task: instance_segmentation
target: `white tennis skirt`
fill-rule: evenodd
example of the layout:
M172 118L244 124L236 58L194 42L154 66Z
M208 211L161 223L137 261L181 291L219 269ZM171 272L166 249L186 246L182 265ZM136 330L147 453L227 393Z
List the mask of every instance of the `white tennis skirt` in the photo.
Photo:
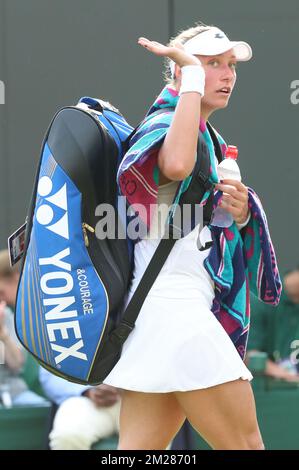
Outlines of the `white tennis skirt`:
M210 387L238 379L249 380L253 378L237 351L229 336L211 311L211 307L214 294L213 284L202 263L209 251L200 252L195 247L191 237L177 242L143 304L134 329L124 344L121 358L107 377L103 383L123 389L153 393L162 393L178 391L188 391ZM146 256L150 250L155 251L148 241L143 241L136 245L137 271L134 278L141 277L151 255ZM133 283L133 292L138 282ZM145 260L142 268L140 260Z

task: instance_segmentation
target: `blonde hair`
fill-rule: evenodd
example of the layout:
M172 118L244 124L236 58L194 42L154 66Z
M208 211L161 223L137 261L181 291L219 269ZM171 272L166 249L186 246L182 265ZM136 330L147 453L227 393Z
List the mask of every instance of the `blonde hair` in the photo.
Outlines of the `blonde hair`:
M167 46L171 47L178 42L183 45L189 40L201 33L210 29L213 25L207 25L199 21L196 25L185 30L181 30L176 36L171 38ZM164 65L165 69L163 75L165 80L167 84L176 85L176 79L172 77L170 67L171 60L166 56Z
M15 264L14 267L11 267L10 264L8 251L9 250L5 249L0 251L0 278L11 278L14 273L18 272L18 268Z

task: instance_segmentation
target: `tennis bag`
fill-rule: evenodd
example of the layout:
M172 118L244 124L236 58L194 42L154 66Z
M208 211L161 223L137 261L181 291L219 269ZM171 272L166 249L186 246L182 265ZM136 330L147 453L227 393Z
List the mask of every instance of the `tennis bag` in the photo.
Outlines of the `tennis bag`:
M100 220L95 215L97 206L102 203L109 204L117 210L117 190L116 179L117 169L126 147L127 138L132 134L133 129L116 109L108 103L83 97L77 107L65 107L58 112L51 123L44 139L37 176L27 219L25 250L17 295L15 323L17 335L24 346L44 366L52 372L81 383L97 382L95 367L97 355L108 331L114 327L127 290L131 274L132 247L129 240L123 237L98 240L95 233L96 224ZM116 233L124 230L125 221L116 220Z
M117 170L131 137L135 132L116 108L106 102L89 98L82 98L77 106L62 108L54 117L44 139L35 185L27 218L25 247L16 302L15 326L19 339L26 349L49 371L68 380L84 384L97 384L103 381L119 359L124 342L133 329L139 312L146 297L176 240L170 227L168 236L162 239L125 311L123 307L132 273L133 244L126 235L127 219L120 208L116 180ZM181 200L181 204L188 203L195 204L211 186L208 180L210 163L208 151L203 139L199 139L197 160L190 185ZM100 222L95 209L101 204L108 204L116 210L114 237L100 238L96 237L96 225ZM205 225L211 218L211 204L207 204L205 214Z

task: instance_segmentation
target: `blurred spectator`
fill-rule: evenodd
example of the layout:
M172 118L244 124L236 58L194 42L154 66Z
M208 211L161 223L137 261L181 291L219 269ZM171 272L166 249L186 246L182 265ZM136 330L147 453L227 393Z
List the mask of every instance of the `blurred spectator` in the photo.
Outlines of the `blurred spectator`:
M116 388L108 385L101 385L94 387L81 385L70 382L52 374L45 369L40 368L40 382L47 397L58 406L53 423L53 428L49 436L51 450L88 450L95 442L119 432L120 394Z
M45 400L40 396L29 390L25 382L20 376L25 359L25 352L18 340L15 333L13 312L15 305L15 301L19 277L18 269L15 267L11 269L7 249L0 252L0 333L1 351L4 357L0 364L0 403L5 406L18 405L33 405L43 403Z
M251 327L248 344L247 353L247 359L254 351L262 351L267 353L268 357L266 364L265 374L272 377L292 382L299 382L299 368L298 364L299 360L299 267L284 275L283 282L283 289L280 304L276 307L272 307L261 302L254 296L251 297Z

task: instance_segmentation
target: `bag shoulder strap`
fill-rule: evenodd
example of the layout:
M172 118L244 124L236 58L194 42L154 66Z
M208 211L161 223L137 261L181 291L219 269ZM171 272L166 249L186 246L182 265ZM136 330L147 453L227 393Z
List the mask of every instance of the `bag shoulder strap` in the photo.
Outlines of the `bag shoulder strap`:
M219 164L224 158L219 142L214 130L208 120L206 124L211 137L214 145L215 153L215 154L217 158Z

